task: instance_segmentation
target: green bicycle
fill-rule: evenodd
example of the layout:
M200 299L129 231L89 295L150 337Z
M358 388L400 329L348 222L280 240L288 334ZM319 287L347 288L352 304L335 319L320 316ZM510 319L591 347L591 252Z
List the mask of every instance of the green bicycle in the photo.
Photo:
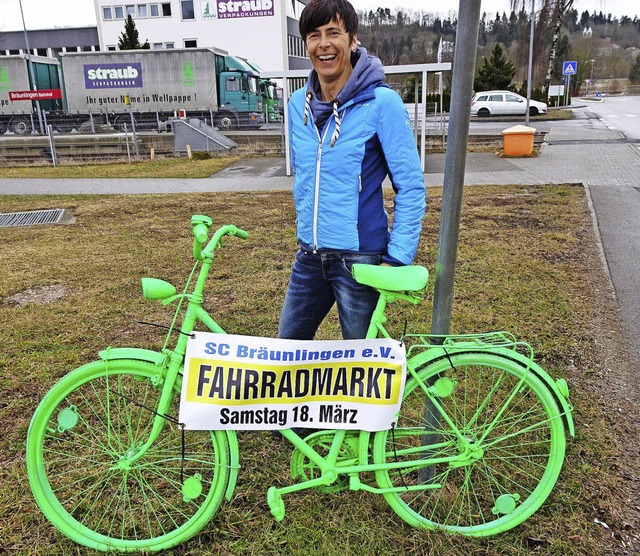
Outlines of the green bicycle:
M471 536L488 536L507 531L530 517L546 501L558 478L565 455L565 429L573 436L572 409L565 380L554 380L534 362L531 348L503 332L488 334L438 337L409 333L402 338L407 348L407 380L396 426L382 431L319 430L303 437L291 428L280 432L294 447L291 463L292 486L268 489L270 512L279 520L284 518L283 495L310 488L327 493L349 490L382 494L395 512L412 526ZM208 240L211 219L205 216L192 217L195 265L181 294L165 280L143 279L143 296L178 306L163 349L158 352L135 348L109 348L99 353L100 359L70 372L51 388L34 412L27 438L27 468L31 489L41 511L56 528L79 544L103 551L157 551L180 544L198 533L233 493L241 459L235 430L185 431L177 419L187 341L199 322L212 332L225 333L203 307L203 291L211 265L224 235L246 238L248 234L232 225L223 226ZM400 300L417 304L426 288L428 273L423 266L393 268L354 264L354 278L381 292L367 338L390 337L384 326L386 304ZM173 330L180 331L175 345L169 346Z

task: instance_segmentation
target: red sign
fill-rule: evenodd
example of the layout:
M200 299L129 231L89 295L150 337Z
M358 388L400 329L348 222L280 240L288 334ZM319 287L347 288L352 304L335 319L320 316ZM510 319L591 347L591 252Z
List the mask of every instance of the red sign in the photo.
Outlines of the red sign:
M30 100L46 100L61 99L62 97L61 89L49 89L51 90L19 91L9 91L9 98L11 101Z

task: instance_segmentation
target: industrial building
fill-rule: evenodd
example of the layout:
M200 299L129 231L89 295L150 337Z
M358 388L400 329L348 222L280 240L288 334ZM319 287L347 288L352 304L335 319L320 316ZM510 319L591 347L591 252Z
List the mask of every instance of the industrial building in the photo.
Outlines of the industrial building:
M148 41L151 49L166 49L216 47L247 59L264 71L278 71L311 68L304 44L298 32L298 19L305 4L299 0L171 0L158 2L118 4L111 0L94 0L97 27L27 30L32 55L55 57L62 52L117 50L118 41L128 14L133 17L141 44ZM20 31L0 33L0 55L25 54L24 32Z

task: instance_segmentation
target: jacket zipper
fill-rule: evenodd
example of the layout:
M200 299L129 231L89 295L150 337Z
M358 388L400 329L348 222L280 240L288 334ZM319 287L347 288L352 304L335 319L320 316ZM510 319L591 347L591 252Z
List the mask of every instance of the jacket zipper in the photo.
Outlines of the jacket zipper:
M316 254L318 247L318 220L319 200L320 178L321 157L322 157L323 144L327 134L330 125L325 126L325 127L322 137L318 131L317 127L313 124L317 134L319 143L318 145L315 178L314 197L313 220L313 253Z

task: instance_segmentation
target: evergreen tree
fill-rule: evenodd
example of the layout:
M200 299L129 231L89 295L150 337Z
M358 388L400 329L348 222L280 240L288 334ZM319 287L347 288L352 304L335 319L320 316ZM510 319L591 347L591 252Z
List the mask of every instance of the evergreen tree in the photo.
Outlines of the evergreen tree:
M124 31L120 34L118 45L119 50L149 49L150 47L148 40L143 45L139 41L139 33L131 15L128 15L125 21Z
M631 83L636 84L640 84L640 55L637 55L633 64L630 71L629 76Z
M484 91L498 89L507 89L511 84L516 72L516 66L509 60L508 60L500 43L496 43L493 48L489 61L485 58L476 78L474 82L474 87L475 91Z

